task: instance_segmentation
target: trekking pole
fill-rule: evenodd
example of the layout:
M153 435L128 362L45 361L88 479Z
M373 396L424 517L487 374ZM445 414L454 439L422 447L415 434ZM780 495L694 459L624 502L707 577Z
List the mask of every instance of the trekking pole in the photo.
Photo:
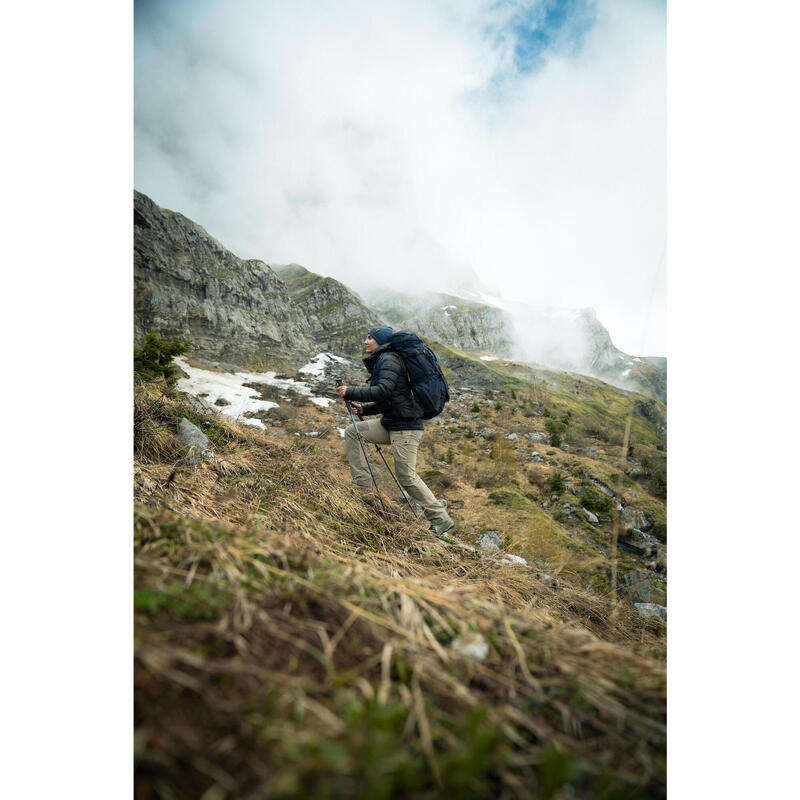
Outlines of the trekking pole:
M408 504L411 511L415 518L419 516L416 512L408 494L402 486L392 470L382 452L380 447L375 442L375 446L387 469L390 472L402 495Z
M363 438L356 424L352 409L349 401L343 398L349 413L360 445L376 491L378 496L379 501L384 513L384 517L388 522L389 516L385 505L373 471L370 462L366 449ZM337 386L343 385L342 380L337 380Z
M384 464L394 480L399 489L401 494L408 504L411 511L415 518L419 516L415 510L409 496L406 491L400 483L392 469L389 465L380 447L377 443L373 443L382 459ZM363 417L359 411L355 411L359 418L359 420L363 420ZM345 400L348 405L349 408L349 401Z

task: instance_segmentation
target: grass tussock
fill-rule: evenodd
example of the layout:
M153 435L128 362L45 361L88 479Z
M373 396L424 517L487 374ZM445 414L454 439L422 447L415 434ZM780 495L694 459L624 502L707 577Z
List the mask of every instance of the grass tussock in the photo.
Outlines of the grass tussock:
M657 797L665 795L665 673L662 624L610 606L602 596L574 587L547 588L536 571L483 557L457 534L453 542L435 538L399 504L385 521L351 491L342 458L280 435L220 420L181 395L138 386L135 407L135 691L136 797L217 798L563 797L610 798ZM183 415L202 426L214 443L216 458L185 466L172 429ZM489 645L483 661L459 654L471 636ZM535 519L525 535L551 541Z

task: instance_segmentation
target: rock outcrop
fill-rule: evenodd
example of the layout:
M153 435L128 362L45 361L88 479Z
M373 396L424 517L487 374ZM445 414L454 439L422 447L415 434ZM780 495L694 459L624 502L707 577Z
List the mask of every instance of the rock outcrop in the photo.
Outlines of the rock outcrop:
M621 388L645 392L666 403L666 359L629 356L614 346L609 333L591 308L569 310L515 303L505 307L500 299L483 294L484 302L448 294L405 295L394 292L374 292L366 298L394 327L416 330L424 336L467 352L484 351L496 356L538 364L560 370L571 371L599 378Z
M370 301L394 328L415 331L427 338L467 351L486 350L505 357L511 354L510 341L511 319L505 310L448 294L427 294L416 297L388 292L380 295L374 294Z
M372 326L381 323L380 314L367 307L358 295L337 280L316 274L297 264L290 264L285 266L275 266L274 270L285 283L292 298L303 310L307 317L307 327L320 349L355 355L363 352L363 341L367 330Z
M311 338L306 317L291 297L284 282L262 261L240 259L224 247L199 225L180 214L159 207L147 196L134 191L134 268L135 342L140 343L149 329L169 339L192 339L194 352L203 358L253 367L303 357L321 349Z

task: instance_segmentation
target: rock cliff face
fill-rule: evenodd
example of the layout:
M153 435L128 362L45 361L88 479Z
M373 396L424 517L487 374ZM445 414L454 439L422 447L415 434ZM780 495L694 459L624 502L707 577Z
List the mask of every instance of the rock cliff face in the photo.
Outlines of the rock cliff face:
M576 324L584 333L589 347L588 354L584 367L589 374L594 375L622 388L635 388L639 391L644 389L666 403L666 358L643 358L631 356L624 353L614 346L607 330L597 319L593 309L582 309L576 319Z
M502 309L446 294L430 294L423 297L413 297L392 293L376 298L373 302L377 309L395 328L415 331L426 337L466 351L486 350L501 356L510 356L510 341L511 317Z
M607 330L591 308L575 310L533 307L516 303L507 310L491 305L445 294L417 297L388 293L369 297L371 302L394 327L415 330L424 336L468 352L485 351L493 355L597 377L621 388L647 392L666 403L666 359L632 357L615 347Z
M307 319L290 295L285 284L264 261L240 259L226 249L200 226L182 215L159 207L148 196L134 192L134 272L135 340L139 345L148 329L168 338L192 339L195 353L202 357L244 366L257 366L305 356L320 349L309 334Z
M355 355L363 353L363 342L367 329L381 322L379 314L366 306L359 296L335 279L318 275L297 264L291 264L284 266L275 266L274 270L285 283L291 297L307 316L307 328L319 348L341 353Z

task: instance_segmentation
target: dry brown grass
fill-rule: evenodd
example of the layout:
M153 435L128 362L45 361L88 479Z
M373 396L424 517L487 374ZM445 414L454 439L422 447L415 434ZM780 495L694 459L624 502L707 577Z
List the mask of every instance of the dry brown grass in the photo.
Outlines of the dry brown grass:
M187 400L142 387L137 394L138 439L135 465L137 789L141 796L208 797L433 796L449 787L459 796L562 797L567 783L576 796L595 796L606 785L659 797L664 791L665 665L645 653L663 648L660 624L633 615L623 607L613 616L606 600L576 588L547 589L535 569L499 565L460 539L451 544L433 537L401 507L387 523L352 493L340 457L301 440L211 418L218 457L195 466L183 466L168 425L188 410ZM490 646L483 663L459 656L450 645L455 637L479 632ZM480 490L459 484L464 524L483 522L469 510ZM394 745L376 754L377 739L392 735ZM486 715L476 730L469 720L471 708ZM404 758L418 775L401 779ZM458 766L458 753L474 753L468 766ZM397 713L394 728L379 715ZM480 731L491 731L491 744L481 743Z

